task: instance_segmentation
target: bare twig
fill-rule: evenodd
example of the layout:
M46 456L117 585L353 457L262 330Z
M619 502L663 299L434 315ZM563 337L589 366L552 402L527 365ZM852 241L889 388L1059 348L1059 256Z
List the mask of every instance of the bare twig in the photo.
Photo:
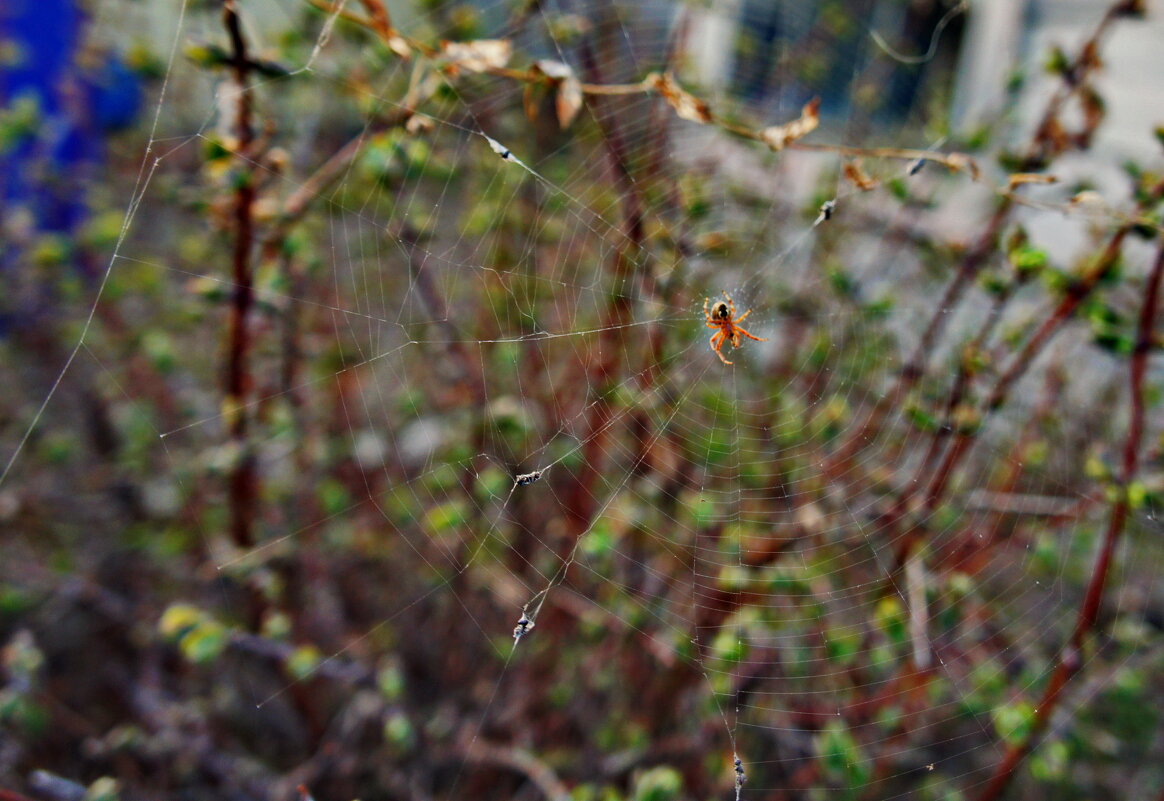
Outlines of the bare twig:
M249 164L254 155L251 151L255 136L252 121L251 98L248 87L250 65L245 38L234 0L223 0L223 20L231 42L234 88L237 93L234 124L238 156L236 164L244 173L237 181L234 206L233 293L229 326L228 359L225 390L230 438L237 451L235 464L229 478L229 502L231 535L236 546L249 549L254 543L252 527L257 497L257 476L254 456L249 450L246 405L251 383L247 362L250 340L248 318L254 299L251 256L254 234L252 213L256 195Z
M464 759L470 763L497 766L515 771L525 776L550 801L569 801L571 796L569 790L548 765L526 750L513 746L492 744L478 738L464 749Z
M699 107L697 116L675 111L679 116L716 127L726 132L779 149L830 153L850 157L940 164L952 172L967 173L973 181L986 183L1004 200L1014 204L1039 206L1018 193L1009 180L1001 184L992 184L984 179L976 161L964 153L889 147L860 147L828 143L783 142L777 148L769 135L770 129L742 125L713 112L709 105L684 91L684 96ZM1037 154L1043 151L1063 105L1085 84L1086 73L1098 64L1091 58L1099 41L1115 18L1129 14L1127 0L1118 0L1111 7L1068 71L1068 86L1053 97L1024 157L1025 162L1037 161ZM455 63L441 63L442 49L404 35L380 19L378 12L363 16L346 10L327 0L304 0L311 5L367 29L376 35L393 51L405 59L413 50L436 62L436 69L451 77L460 71ZM579 86L583 94L595 96L620 96L655 93L663 95L678 85L670 75L650 73L640 81L626 84L583 83ZM538 69L483 65L478 72L529 84L552 84L554 79ZM1148 219L1138 219L1139 224L1158 226L1158 222ZM370 3L365 0L365 6L379 6L379 1ZM1071 209L1069 205L1055 208Z
M30 778L30 785L35 792L53 801L80 801L86 796L86 789L84 785L44 770L38 770L33 772Z

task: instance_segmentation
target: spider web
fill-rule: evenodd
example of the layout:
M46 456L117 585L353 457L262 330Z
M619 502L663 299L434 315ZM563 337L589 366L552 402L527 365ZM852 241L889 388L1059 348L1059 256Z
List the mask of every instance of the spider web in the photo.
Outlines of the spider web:
M655 95L588 96L571 128L559 132L548 92L532 122L523 113L523 84L482 74L451 81L416 111L416 131L381 126L425 75L420 63L385 57L335 14L317 14L285 49L303 67L249 89L286 156L250 160L261 190L256 213L305 189L320 156L356 137L362 150L255 274L251 392L239 407L223 405L220 378L229 245L188 227L192 211L221 226L228 210L191 196L191 185L229 186L231 93L225 81L171 55L141 169L111 263L73 351L29 424L4 476L37 425L60 385L83 348L107 392L157 433L147 488L156 520L193 525L204 562L174 595L216 604L242 649L281 657L276 669L237 670L225 685L263 727L295 705L299 690L343 675L379 686L383 739L402 776L415 764L438 797L501 796L528 782L548 794L586 781L649 790L653 765L675 765L689 787L758 798L839 788L856 798L975 791L1022 728L1072 624L1105 510L1101 485L1081 474L1117 446L1125 421L1104 407L1123 395L1090 388L1121 380L1121 362L1097 356L1084 330L1068 330L1042 355L1010 403L984 417L947 500L924 510L915 502L936 469L934 421L958 376L958 353L991 317L992 295L977 287L949 310L936 305L951 276L941 242L979 231L991 200L917 162L866 163L881 187L867 193L842 176L845 160L833 153L769 152L680 119ZM612 12L601 3L537 7L524 16L500 3L478 5L479 38L511 39L524 56L561 61L598 84L632 82L665 65L679 70L706 17L670 3ZM1144 604L1133 595L1160 566L1145 533L1160 531L1149 505L1121 550L1109 617L1139 633L1085 658L1109 683L1085 685L1070 702L1078 710L1117 678L1143 641ZM883 36L848 14L829 46L848 51L821 137L880 145L856 99L892 60L875 55ZM135 326L163 331L176 409L146 411L112 336L93 321L102 303L132 308ZM228 429L244 413L261 487L253 545L230 542L224 485L241 458ZM836 452L888 400L933 315L945 317L925 375L839 463ZM790 80L757 100L699 86L714 105L779 124L798 114L807 88ZM1036 285L1020 288L983 341L1000 356L1029 330L1047 295ZM757 341L710 353L703 303L729 294ZM306 25L297 6L276 5L267 17L242 9L255 48ZM217 20L182 8L174 42L215 38ZM804 52L779 38L767 73L786 74ZM896 564L908 531L924 530L924 544ZM395 23L419 39L433 32L421 16ZM454 6L438 3L429 13L455 30ZM906 129L907 146L931 146L938 136ZM915 501L909 524L891 506L901 496ZM160 309L134 282L160 284ZM737 58L740 86L761 80ZM1019 209L1019 220L1063 210ZM1094 374L1063 374L1084 360Z

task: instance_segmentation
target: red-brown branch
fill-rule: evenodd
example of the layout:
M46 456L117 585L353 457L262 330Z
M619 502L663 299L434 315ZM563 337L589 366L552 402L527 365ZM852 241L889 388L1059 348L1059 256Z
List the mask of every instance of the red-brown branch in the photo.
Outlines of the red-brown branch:
M231 537L237 547L248 548L254 545L252 528L257 496L257 478L254 458L249 449L247 425L246 400L251 384L247 361L250 346L249 315L254 299L251 253L254 236L253 217L255 190L248 166L254 137L248 79L250 68L246 43L234 0L223 0L223 18L230 40L234 79L238 93L234 119L237 141L237 167L246 173L237 180L234 207L234 239L232 256L233 292L229 323L228 358L225 388L230 438L237 451L237 461L230 475L228 488Z
M1149 276L1137 328L1137 337L1130 365L1130 420L1124 447L1120 477L1121 491L1113 504L1107 528L1070 639L1060 650L1054 670L1035 711L1033 722L1026 736L1007 750L978 801L995 801L1009 784L1018 765L1033 748L1038 737L1044 732L1068 682L1082 669L1084 638L1097 621L1114 553L1130 510L1128 489L1137 472L1146 414L1144 395L1144 382L1153 335L1161 282L1164 271L1164 244L1161 244Z

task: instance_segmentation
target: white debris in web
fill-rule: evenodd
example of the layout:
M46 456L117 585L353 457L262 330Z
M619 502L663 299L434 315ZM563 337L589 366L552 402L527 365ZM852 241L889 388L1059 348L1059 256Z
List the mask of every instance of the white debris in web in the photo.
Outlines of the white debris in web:
M515 642L515 646L519 642L522 637L535 627L534 621L527 614L524 608L521 616L513 631L513 635Z
M541 479L543 470L536 470L529 473L521 474L517 475L515 479L515 484L518 486L526 486L536 482Z
M524 163L517 159L510 150L499 142L485 134L481 134L486 140L492 150L504 160L513 162L525 167Z
M737 754L733 754L735 778L736 801L739 801L742 790L747 781L747 776L741 759Z

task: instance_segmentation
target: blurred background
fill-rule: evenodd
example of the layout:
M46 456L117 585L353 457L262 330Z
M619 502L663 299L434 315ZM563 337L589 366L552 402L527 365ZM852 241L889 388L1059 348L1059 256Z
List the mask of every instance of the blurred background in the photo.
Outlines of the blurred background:
M1164 143L1164 6L1132 0L475 0L11 0L0 14L0 801L110 799L826 799L1164 798L1164 526L1160 289ZM753 336L713 352L706 308L728 294Z

